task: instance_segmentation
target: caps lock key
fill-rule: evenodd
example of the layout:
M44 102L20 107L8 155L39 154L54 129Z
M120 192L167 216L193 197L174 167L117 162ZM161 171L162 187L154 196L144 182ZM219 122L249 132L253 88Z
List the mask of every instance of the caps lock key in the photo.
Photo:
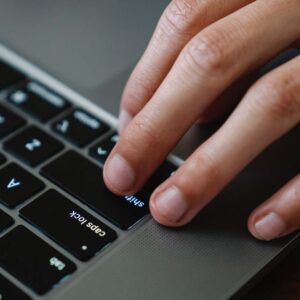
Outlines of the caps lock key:
M20 211L20 215L25 219L37 227L51 238L69 251L80 260L85 261L89 259L106 246L116 239L117 235L114 231L91 215L58 192L54 190L49 190Z

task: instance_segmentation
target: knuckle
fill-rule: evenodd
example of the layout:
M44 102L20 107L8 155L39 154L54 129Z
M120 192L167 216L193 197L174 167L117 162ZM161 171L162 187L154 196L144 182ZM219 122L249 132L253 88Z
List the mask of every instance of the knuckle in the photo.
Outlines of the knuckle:
M280 78L269 78L264 80L260 82L260 87L258 90L261 94L264 99L265 97L267 101L260 101L263 108L271 119L280 120L288 120L296 115L300 116L300 87L299 83L294 85L295 80L290 77L284 79Z
M183 54L183 65L185 65L191 70L195 72L202 73L212 76L221 75L225 70L227 64L228 58L227 51L226 42L221 33L214 31L211 35L210 31L201 33L198 37L193 39L187 46Z
M162 23L165 27L167 32L171 32L177 34L185 34L192 30L197 24L194 17L199 11L199 5L198 0L173 0L168 6L165 11L162 18Z
M126 87L123 94L122 101L122 107L129 113L133 116L137 114L143 107L147 101L151 98L154 92L152 85L149 81L146 76L137 76L133 78L132 78L130 82Z
M211 154L207 153L207 151L199 151L194 158L193 163L186 164L184 171L178 180L180 186L191 199L198 199L199 197L203 199L207 199L211 197L212 191L216 190L216 187L220 185L222 177L221 170L220 166L218 166L217 161L213 158ZM195 182L195 180L199 179L198 184L191 185L191 182ZM186 176L187 173L190 176ZM201 195L198 194L201 193Z

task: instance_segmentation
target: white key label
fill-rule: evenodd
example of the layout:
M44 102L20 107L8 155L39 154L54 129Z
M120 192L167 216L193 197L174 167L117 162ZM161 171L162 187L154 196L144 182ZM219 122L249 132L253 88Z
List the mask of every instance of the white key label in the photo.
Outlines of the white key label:
M37 139L31 139L33 140L25 144L25 148L30 151L32 152L33 151L37 148L40 148L42 145L41 141L40 141Z
M59 270L60 271L61 271L65 268L65 264L57 258L55 257L51 257L49 261L51 266L53 266Z
M15 180L17 179L14 178L13 177L7 185L7 189L11 189L16 187L20 185L21 183Z
M107 151L101 147L98 147L97 150L98 155L103 156L103 155L107 155Z
M21 104L26 101L27 101L28 98L26 94L22 91L15 91L17 92L13 93L11 97L13 101L17 104Z
M62 121L56 125L57 130L61 131L62 133L66 133L68 130L69 126L69 122L68 120L64 120Z

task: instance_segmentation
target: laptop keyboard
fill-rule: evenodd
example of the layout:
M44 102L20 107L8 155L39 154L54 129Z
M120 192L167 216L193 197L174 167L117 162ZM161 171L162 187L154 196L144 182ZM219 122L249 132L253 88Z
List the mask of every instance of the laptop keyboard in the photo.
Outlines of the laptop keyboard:
M152 177L139 194L122 197L112 194L106 187L103 180L103 165L110 152L118 140L118 134L103 121L83 108L75 106L68 100L55 93L43 85L26 77L0 60L0 92L5 91L5 96L0 105L0 135L3 151L0 155L0 266L10 276L0 273L0 299L31 299L27 294L9 280L9 276L37 295L44 295L59 284L63 286L71 274L79 270L83 266L75 261L87 263L99 253L109 251L111 244L118 239L118 230L129 230L149 213L148 200L153 189L170 175L176 167L167 160ZM17 211L23 223L14 219L13 214ZM63 254L64 250L70 254L71 259ZM48 243L47 239L54 241L54 246Z

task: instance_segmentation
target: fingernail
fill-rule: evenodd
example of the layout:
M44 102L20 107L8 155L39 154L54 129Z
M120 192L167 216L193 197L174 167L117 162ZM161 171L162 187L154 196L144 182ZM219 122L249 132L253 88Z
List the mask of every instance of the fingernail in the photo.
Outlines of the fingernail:
M173 186L172 186L165 191L158 195L158 196L155 201L155 206L158 212L167 219L171 222L175 223L177 222L182 218L185 213L187 209L187 203L183 196L181 192L177 187Z
M287 230L287 226L283 220L277 213L271 212L265 216L257 222L256 222L254 226L259 238L261 238L268 241L278 237L282 234Z
M134 185L135 181L135 174L132 168L126 160L121 156L117 154L116 154L108 161L106 166L105 167L105 174L111 185L117 190L121 192L125 192L131 190Z
M119 121L118 130L120 134L122 133L127 126L131 121L132 120L132 116L125 110L121 110L119 117Z

